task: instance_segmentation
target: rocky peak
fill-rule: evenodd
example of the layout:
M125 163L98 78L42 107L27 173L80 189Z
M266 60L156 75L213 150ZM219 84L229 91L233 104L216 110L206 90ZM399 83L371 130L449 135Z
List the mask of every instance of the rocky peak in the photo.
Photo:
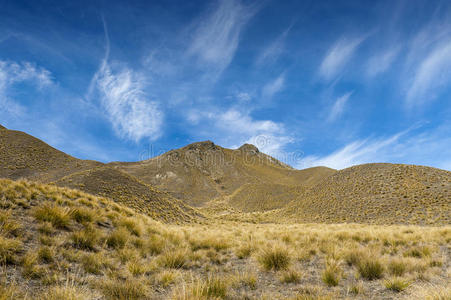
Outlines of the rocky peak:
M259 153L259 149L255 146L251 144L246 144L248 143L244 144L238 149L238 150L242 151L246 153Z
M0 130L6 130L6 128L0 124Z
M206 141L205 141L193 143L185 147L188 150L195 150L204 151L215 150L219 150L219 147L209 140L208 140Z

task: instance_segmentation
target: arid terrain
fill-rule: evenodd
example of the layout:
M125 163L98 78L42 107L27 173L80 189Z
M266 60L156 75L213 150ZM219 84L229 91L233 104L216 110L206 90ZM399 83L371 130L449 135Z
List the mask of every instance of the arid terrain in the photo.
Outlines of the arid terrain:
M235 150L222 148L209 141L192 144L144 161L132 163L103 163L76 159L25 133L0 127L0 184L0 299L447 299L451 298L451 172L423 166L392 164L369 164L338 170L322 167L296 170L246 144Z

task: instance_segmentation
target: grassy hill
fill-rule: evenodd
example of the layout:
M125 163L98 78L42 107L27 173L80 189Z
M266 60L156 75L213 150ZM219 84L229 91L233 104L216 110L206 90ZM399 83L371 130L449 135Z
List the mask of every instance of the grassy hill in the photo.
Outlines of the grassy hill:
M169 222L194 222L202 218L201 214L182 202L172 197L166 193L160 191L140 181L134 177L118 170L105 166L74 173L56 181L56 185L74 188L96 195L110 198L116 202L131 208L138 212L146 214L154 219Z
M0 130L0 177L14 179L25 178L42 182L50 182L69 174L102 165L102 163L77 159L62 152L52 147L40 140L23 132L10 130L3 127Z
M261 152L254 146L246 144L236 150L226 149L207 141L192 144L176 150L172 150L164 154L146 161L130 163L113 163L109 165L135 176L145 182L169 193L174 197L194 206L203 206L208 202L214 199L232 198L230 204L238 206L246 210L252 209L263 210L276 207L280 207L288 201L289 195L288 190L295 190L304 186L311 186L336 171L328 168L314 168L307 170L296 170ZM280 198L270 190L270 185L275 185L288 188L284 199ZM259 206L258 202L267 203ZM243 199L247 195L252 197Z
M285 208L276 213L276 218L282 217L286 220L294 220L304 222L322 222L333 223L348 222L378 224L407 224L432 225L451 224L451 172L429 167L411 165L391 164L365 164L341 170L323 180L312 188L307 190Z
M76 190L31 182L0 179L0 299L76 300L99 299L171 299L175 300L198 299L347 299L351 297L361 299L448 299L451 294L449 287L451 227L384 226L308 224L254 224L226 222L215 222L204 224L169 225L161 223L107 198L95 196Z

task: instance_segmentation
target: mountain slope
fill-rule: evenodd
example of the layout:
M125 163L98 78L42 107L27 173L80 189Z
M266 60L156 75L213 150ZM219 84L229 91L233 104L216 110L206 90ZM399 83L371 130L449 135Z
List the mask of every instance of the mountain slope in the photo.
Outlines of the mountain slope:
M157 220L168 222L193 222L200 218L201 214L185 204L165 193L159 191L148 185L141 182L134 177L118 170L104 166L75 173L56 181L56 185L66 187L75 188L91 194L110 198L116 202L131 208L138 212L143 213Z
M58 150L52 147L40 140L23 132L10 130L3 127L0 130L0 177L8 178L12 179L25 178L32 180L37 180L43 182L50 182L69 174L102 165L102 163L91 161L77 159Z
M289 190L295 187L309 186L334 173L335 170L324 168L317 168L309 170L296 170L267 155L262 153L254 146L246 144L235 150L227 149L216 145L210 141L206 141L188 145L182 148L170 151L164 154L146 161L130 163L111 163L110 165L134 176L145 182L168 192L174 197L194 206L204 206L209 200L228 198L241 188L245 190L250 187L254 192L243 191L240 195L246 194L253 195L253 199L242 199L242 204L232 200L231 204L240 206L246 210L252 209L257 210L268 209L255 205L247 206L245 201L258 201L259 197L268 194L265 187L269 184L284 186ZM270 193L266 200L274 202L270 207L280 207L287 201L278 202L278 197L272 197ZM254 184L265 189L254 189Z
M383 163L385 164L368 164L356 166L342 170L328 177L312 188L308 190L285 208L276 213L274 217L305 222L325 222L330 223L349 222L379 224L431 224L438 225L451 223L451 172L430 167Z

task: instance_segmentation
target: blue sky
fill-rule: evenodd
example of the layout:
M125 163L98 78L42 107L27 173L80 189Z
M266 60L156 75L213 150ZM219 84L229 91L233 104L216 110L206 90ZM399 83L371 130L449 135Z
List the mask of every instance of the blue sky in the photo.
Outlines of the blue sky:
M231 0L209 1L19 1L0 0L0 123L9 128L25 131L76 157L104 161L137 161L196 141L211 140L224 147L237 147L247 142L297 168L324 165L339 169L366 162L389 162L427 165L451 170L451 1L247 1Z

